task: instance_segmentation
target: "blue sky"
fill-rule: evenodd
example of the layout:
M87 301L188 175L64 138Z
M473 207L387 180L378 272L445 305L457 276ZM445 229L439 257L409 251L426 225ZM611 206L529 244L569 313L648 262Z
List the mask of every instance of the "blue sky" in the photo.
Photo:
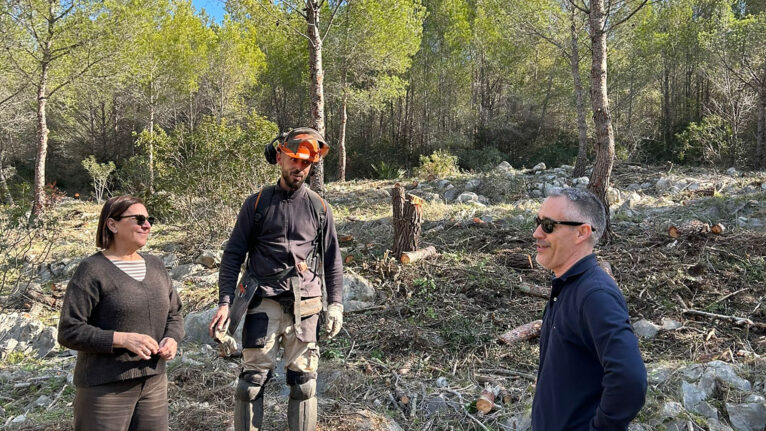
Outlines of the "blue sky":
M225 12L224 10L225 0L192 0L192 4L198 11L201 9L205 9L206 13L211 17L217 22L221 22L223 18Z

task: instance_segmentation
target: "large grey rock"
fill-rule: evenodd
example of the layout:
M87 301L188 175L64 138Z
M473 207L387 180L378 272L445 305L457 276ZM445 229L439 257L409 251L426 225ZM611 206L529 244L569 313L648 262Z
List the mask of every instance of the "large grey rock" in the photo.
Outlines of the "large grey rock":
M425 399L423 407L428 416L436 415L442 412L449 410L449 406L444 398L440 396L434 396Z
M40 359L45 356L58 345L56 341L57 335L57 331L56 327L49 327L37 320L32 318L27 315L16 313L11 313L7 314L0 314L0 340L2 340L2 344L0 344L0 359L4 359L8 354L14 351L19 351L25 354L33 354Z
M674 330L678 329L682 327L681 323L673 319L665 317L664 316L661 320L662 324L661 328L665 330Z
M636 335L643 338L652 338L656 335L659 330L659 327L650 321L645 319L641 319L633 324L633 328Z
M733 177L737 177L741 176L741 174L736 168L732 167L731 167L726 170L726 174Z
M537 172L546 170L546 165L544 162L540 162L532 168L533 173L534 172Z
M173 268L177 266L178 264L178 258L176 254L174 253L168 253L164 255L163 254L162 259L163 263L166 268Z
M208 332L208 328L211 321L216 312L217 307L208 310L188 313L184 320L184 324L185 334L184 341L202 344L208 344L212 346L217 344L210 336ZM238 344L241 340L242 327L245 319L241 319L235 335Z
M726 403L726 408L732 427L738 431L763 431L766 427L766 403L746 403L740 404Z
M375 301L376 295L376 291L370 282L350 269L345 269L343 279L343 299L344 311L352 311L368 307Z
M203 250L195 259L194 263L199 264L207 268L212 268L216 267L220 264L223 253L223 250Z
M475 193L468 191L462 193L456 198L456 202L461 203L478 202L478 195Z
M670 377L673 371L672 367L665 365L647 365L647 380L649 384L655 385L665 383Z
M509 172L513 170L513 169L512 165L508 162L506 161L502 161L497 167L497 169L502 171Z
M590 181L588 177L582 176L584 177L574 178L572 181L573 186L583 188L583 187L587 187L589 185Z
M185 278L200 272L204 270L204 267L198 264L186 264L175 267L171 272L171 278L175 280L181 281Z
M532 429L532 424L531 417L528 413L520 416L514 416L507 420L504 425L503 429L507 430L516 431L528 431Z
M670 401L663 404L660 415L663 420L676 418L679 415L684 411L683 406L679 403L674 401Z
M472 179L468 181L467 181L465 185L465 189L468 190L474 190L477 188L481 185L481 180L477 179Z
M78 267L82 260L81 258L75 258L73 259L72 259L64 266L62 274L63 277L71 278Z
M710 373L716 380L724 382L728 385L735 388L746 392L751 390L752 386L749 381L738 376L735 372L731 365L721 361L716 360L708 363L705 374Z
M454 201L456 197L460 194L460 191L456 188L451 185L444 191L443 196L445 202L449 203Z
M681 389L683 402L683 406L688 410L692 412L697 413L705 417L713 417L717 419L717 411L708 403L706 401L712 393L711 386L695 384L684 381L682 381Z
M443 202L441 196L437 193L426 191L420 191L416 193L411 193L409 194L422 198L425 202L438 203Z
M733 431L732 428L720 422L719 420L710 418L712 419L707 419L707 423L709 430L710 431Z

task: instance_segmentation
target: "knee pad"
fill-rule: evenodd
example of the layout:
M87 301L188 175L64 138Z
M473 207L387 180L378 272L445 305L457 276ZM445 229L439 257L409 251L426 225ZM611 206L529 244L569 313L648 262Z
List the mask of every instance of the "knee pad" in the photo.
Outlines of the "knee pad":
M316 372L311 372L307 373L301 372L296 372L291 370L287 370L286 380L288 385L290 386L290 398L296 400L307 400L313 398L316 394Z
M263 392L262 389L271 377L271 371L263 371L253 370L251 371L245 371L240 374L235 392L235 398L243 400L251 401L263 396Z

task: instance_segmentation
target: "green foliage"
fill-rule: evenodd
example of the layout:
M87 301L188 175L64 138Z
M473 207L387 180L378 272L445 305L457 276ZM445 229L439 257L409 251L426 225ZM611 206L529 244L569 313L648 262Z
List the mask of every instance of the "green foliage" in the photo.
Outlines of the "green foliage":
M406 174L406 170L385 163L385 161L380 161L377 165L373 164L370 165L377 175L377 179L398 179L402 178Z
M117 186L122 194L129 194L137 196L141 196L145 195L148 189L149 179L149 173L148 160L146 156L142 154L137 154L124 161L116 173L116 178Z
M106 163L98 163L93 155L91 155L82 161L82 165L91 177L94 188L95 197L98 204L102 202L103 195L107 188L109 177L116 168L115 164L112 160Z
M163 198L163 202L171 201L177 216L186 219L192 227L188 240L196 244L218 243L228 232L245 197L253 193L266 184L273 182L278 170L266 162L263 156L264 145L278 132L275 124L254 114L243 125L234 125L225 120L219 120L209 117L200 122L193 132L179 126L158 149L158 166L162 165L157 182L160 189L169 192L172 197Z
M445 178L456 174L459 172L457 163L458 159L457 157L444 150L436 150L429 156L420 156L420 164L417 170L418 175L423 178L427 178L431 176L438 178Z
M467 170L478 171L485 171L493 169L503 161L507 159L509 156L494 146L487 146L481 149L467 148L463 149L459 154L460 167Z
M704 117L701 123L691 122L683 132L676 134L679 145L679 159L684 162L688 162L713 165L719 165L723 162L731 163L734 159L737 142L733 135L730 127L720 117L714 116Z

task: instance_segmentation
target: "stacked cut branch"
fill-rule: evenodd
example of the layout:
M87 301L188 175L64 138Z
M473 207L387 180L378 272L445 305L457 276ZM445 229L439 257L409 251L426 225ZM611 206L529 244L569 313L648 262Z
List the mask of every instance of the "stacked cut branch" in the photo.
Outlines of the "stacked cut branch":
M435 253L435 248L431 247L433 252L424 252L406 255L405 252L418 252L418 244L422 230L422 223L423 219L422 208L422 199L412 195L406 195L403 187L398 183L394 186L392 194L394 239L393 250L395 258L405 264Z
M671 238L678 239L681 235L700 234L706 234L711 233L715 235L719 235L725 233L725 226L720 223L712 225L712 226L699 220L691 220L679 226L672 225L668 227L668 234Z
M523 293L528 295L546 299L546 300L550 298L551 288L541 286L525 284L518 285L518 290Z

